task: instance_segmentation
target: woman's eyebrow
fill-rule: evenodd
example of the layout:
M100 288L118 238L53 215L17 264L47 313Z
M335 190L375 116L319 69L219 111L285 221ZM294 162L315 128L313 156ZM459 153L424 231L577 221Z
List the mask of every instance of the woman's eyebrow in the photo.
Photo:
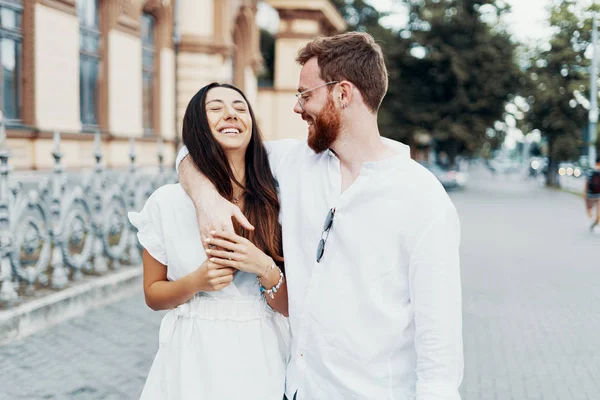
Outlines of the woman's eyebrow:
M225 103L223 100L219 99L214 99L212 100L211 100L206 103L207 105L213 102L218 102L222 104L226 104ZM246 106L246 103L244 101L240 100L235 100L231 103L234 104L241 104L245 106Z

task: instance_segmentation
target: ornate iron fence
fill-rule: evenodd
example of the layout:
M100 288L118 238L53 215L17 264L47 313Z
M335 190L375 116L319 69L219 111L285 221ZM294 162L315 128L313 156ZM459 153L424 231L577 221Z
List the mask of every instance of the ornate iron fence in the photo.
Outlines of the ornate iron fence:
M176 182L177 178L172 168L164 168L161 142L158 146L158 171L151 174L143 173L136 166L135 140L130 138L130 167L126 173L112 173L101 163L103 158L100 134L96 132L94 149L95 167L91 173L79 179L73 179L65 173L60 150L60 134L55 132L53 150L54 164L51 176L42 178L35 188L26 189L21 182L12 182L9 154L4 126L0 124L0 306L9 307L25 298L33 296L44 290L54 290L63 288L71 281L81 280L84 275L101 275L112 269L117 270L124 264L137 266L141 264L141 248L138 243L133 226L128 222L127 211L141 209L145 201L156 188L167 183Z

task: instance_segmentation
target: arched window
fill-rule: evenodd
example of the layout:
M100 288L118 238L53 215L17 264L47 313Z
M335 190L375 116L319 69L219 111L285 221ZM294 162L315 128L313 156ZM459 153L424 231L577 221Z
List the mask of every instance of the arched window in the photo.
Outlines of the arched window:
M257 78L259 87L273 87L274 83L275 51L275 35L264 29L260 29L260 49L264 62Z
M17 123L22 119L21 115L22 51L22 41L23 37L22 28L22 16L23 8L20 1L2 1L0 4L0 59L2 66L0 73L1 77L2 102L1 106L5 120L9 123L12 121Z
M77 13L80 24L80 115L82 124L84 129L95 128L98 124L98 77L101 58L100 51L100 39L99 0L77 0Z
M155 78L156 47L155 32L156 21L154 15L147 13L142 13L142 63L143 85L143 122L144 134L148 136L153 134L156 127L154 126L155 116L154 92Z

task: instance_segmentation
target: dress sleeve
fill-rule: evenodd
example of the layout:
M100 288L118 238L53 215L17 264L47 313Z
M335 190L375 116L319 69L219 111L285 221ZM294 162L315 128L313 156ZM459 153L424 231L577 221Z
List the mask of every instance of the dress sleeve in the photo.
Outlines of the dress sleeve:
M128 215L129 222L138 229L137 237L140 243L148 252L151 256L164 265L168 265L167 253L166 251L161 217L159 203L155 192L146 202L143 208L140 212L129 212Z
M179 166L180 164L183 160L189 153L189 152L186 146L183 146L179 151L177 156L175 165L177 174L179 173Z

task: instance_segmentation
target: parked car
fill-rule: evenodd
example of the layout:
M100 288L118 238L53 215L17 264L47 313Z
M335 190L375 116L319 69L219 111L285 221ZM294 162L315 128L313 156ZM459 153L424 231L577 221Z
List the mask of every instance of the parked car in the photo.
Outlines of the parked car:
M507 174L516 173L522 170L522 164L515 160L509 158L503 157L498 157L496 158L490 159L487 163L488 168L494 173Z
M580 166L579 163L561 162L559 165L558 172L559 176L564 176L578 178L585 174L585 169Z
M548 159L545 157L531 157L529 164L529 169L528 171L530 176L535 177L546 174L548 169Z
M466 173L459 171L455 169L447 169L443 168L436 164L432 163L427 163L423 162L422 165L426 168L433 173L443 186L447 190L464 188L467 182L467 177Z

